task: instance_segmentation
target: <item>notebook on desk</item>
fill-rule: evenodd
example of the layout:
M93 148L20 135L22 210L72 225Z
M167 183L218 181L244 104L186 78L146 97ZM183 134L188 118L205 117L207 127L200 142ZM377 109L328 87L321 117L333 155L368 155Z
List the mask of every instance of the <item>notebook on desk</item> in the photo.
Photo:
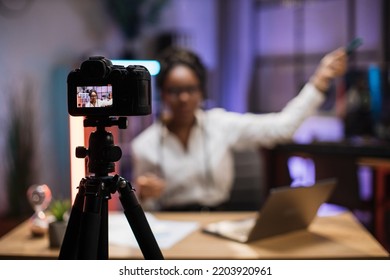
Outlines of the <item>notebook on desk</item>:
M307 187L291 187L289 186L272 189L268 197L263 206L255 217L242 220L231 220L221 221L209 224L203 228L203 232L212 234L240 242L245 243L299 230L307 229L310 224L314 219L320 206L329 198L336 185L336 179L329 179L316 182L314 185Z

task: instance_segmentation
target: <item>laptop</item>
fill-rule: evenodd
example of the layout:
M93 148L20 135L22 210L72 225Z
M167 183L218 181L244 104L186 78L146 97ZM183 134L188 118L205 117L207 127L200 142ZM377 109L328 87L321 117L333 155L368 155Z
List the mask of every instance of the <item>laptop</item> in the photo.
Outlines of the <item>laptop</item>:
M270 193L258 214L254 217L238 220L228 220L211 223L203 228L203 232L226 238L243 243L250 242L294 231L307 229L316 216L319 207L329 198L337 183L336 179L330 179L318 181L313 185L305 187L293 187L287 186L271 189Z

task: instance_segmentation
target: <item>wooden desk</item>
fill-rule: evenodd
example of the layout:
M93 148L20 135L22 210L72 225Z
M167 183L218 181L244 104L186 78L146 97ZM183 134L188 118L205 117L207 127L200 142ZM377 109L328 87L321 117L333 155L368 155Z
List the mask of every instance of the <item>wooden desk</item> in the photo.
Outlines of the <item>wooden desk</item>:
M308 231L300 231L247 244L238 243L202 233L200 229L191 234L168 250L162 250L165 259L389 259L389 254L355 218L351 213L346 212L337 216L317 217ZM0 239L0 258L7 259L56 259L58 255L58 250L50 249L47 238L34 239L30 237L28 226L25 222ZM222 213L155 213L156 217L160 219L183 221L197 221L202 225L219 220L237 218L242 218L253 215L253 212L226 212ZM143 259L142 253L138 249L110 246L110 259Z
M338 142L315 142L308 144L303 144L291 143L277 146L272 149L261 149L266 164L264 173L267 174L266 179L266 185L268 190L277 187L291 184L291 179L288 167L288 159L293 156L299 156L311 159L315 167L315 179L318 180L330 178L336 178L338 182L335 190L328 200L329 203L336 204L357 212L371 214L376 219L365 220L366 226L375 228L375 237L380 241L382 245L389 249L390 243L386 234L386 229L388 225L384 216L380 216L383 212L380 207L386 205L382 201L385 197L377 190L381 185L376 183L372 186L375 197L371 198L361 197L361 182L359 176L359 168L362 164L363 158L366 166L370 166L377 170L377 162L390 159L390 142L371 138L367 139L362 138L360 139L348 139ZM376 172L377 178L383 178L383 166L379 172Z

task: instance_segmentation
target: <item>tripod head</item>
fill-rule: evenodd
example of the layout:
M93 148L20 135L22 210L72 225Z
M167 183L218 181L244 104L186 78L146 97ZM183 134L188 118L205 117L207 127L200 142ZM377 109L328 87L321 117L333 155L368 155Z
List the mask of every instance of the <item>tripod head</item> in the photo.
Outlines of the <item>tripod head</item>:
M83 122L84 127L97 127L96 131L92 132L89 139L89 148L81 147L76 147L76 158L84 158L88 156L88 168L89 172L94 173L96 177L102 177L106 176L110 173L115 171L115 162L120 160L122 153L120 147L114 145L114 139L112 134L104 129L107 127L117 126L121 129L127 128L127 117L121 117L117 118L113 117L86 117Z

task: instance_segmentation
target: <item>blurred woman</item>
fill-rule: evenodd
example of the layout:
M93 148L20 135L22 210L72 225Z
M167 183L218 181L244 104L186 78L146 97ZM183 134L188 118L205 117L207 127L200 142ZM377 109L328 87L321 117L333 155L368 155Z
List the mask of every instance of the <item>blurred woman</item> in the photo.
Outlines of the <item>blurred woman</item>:
M269 147L290 141L295 131L306 118L316 112L325 99L325 93L332 79L345 73L347 64L347 56L345 50L340 48L326 55L321 61L315 72L299 94L288 103L283 110L277 113L261 114L242 114L231 112L218 108L207 110L201 109L206 87L206 69L199 57L193 52L183 49L171 49L165 52L161 58L161 71L157 78L157 83L166 112L159 121L154 123L134 139L131 145L133 157L136 193L148 209L174 211L225 210L224 206L229 199L234 177L233 151L262 146Z

